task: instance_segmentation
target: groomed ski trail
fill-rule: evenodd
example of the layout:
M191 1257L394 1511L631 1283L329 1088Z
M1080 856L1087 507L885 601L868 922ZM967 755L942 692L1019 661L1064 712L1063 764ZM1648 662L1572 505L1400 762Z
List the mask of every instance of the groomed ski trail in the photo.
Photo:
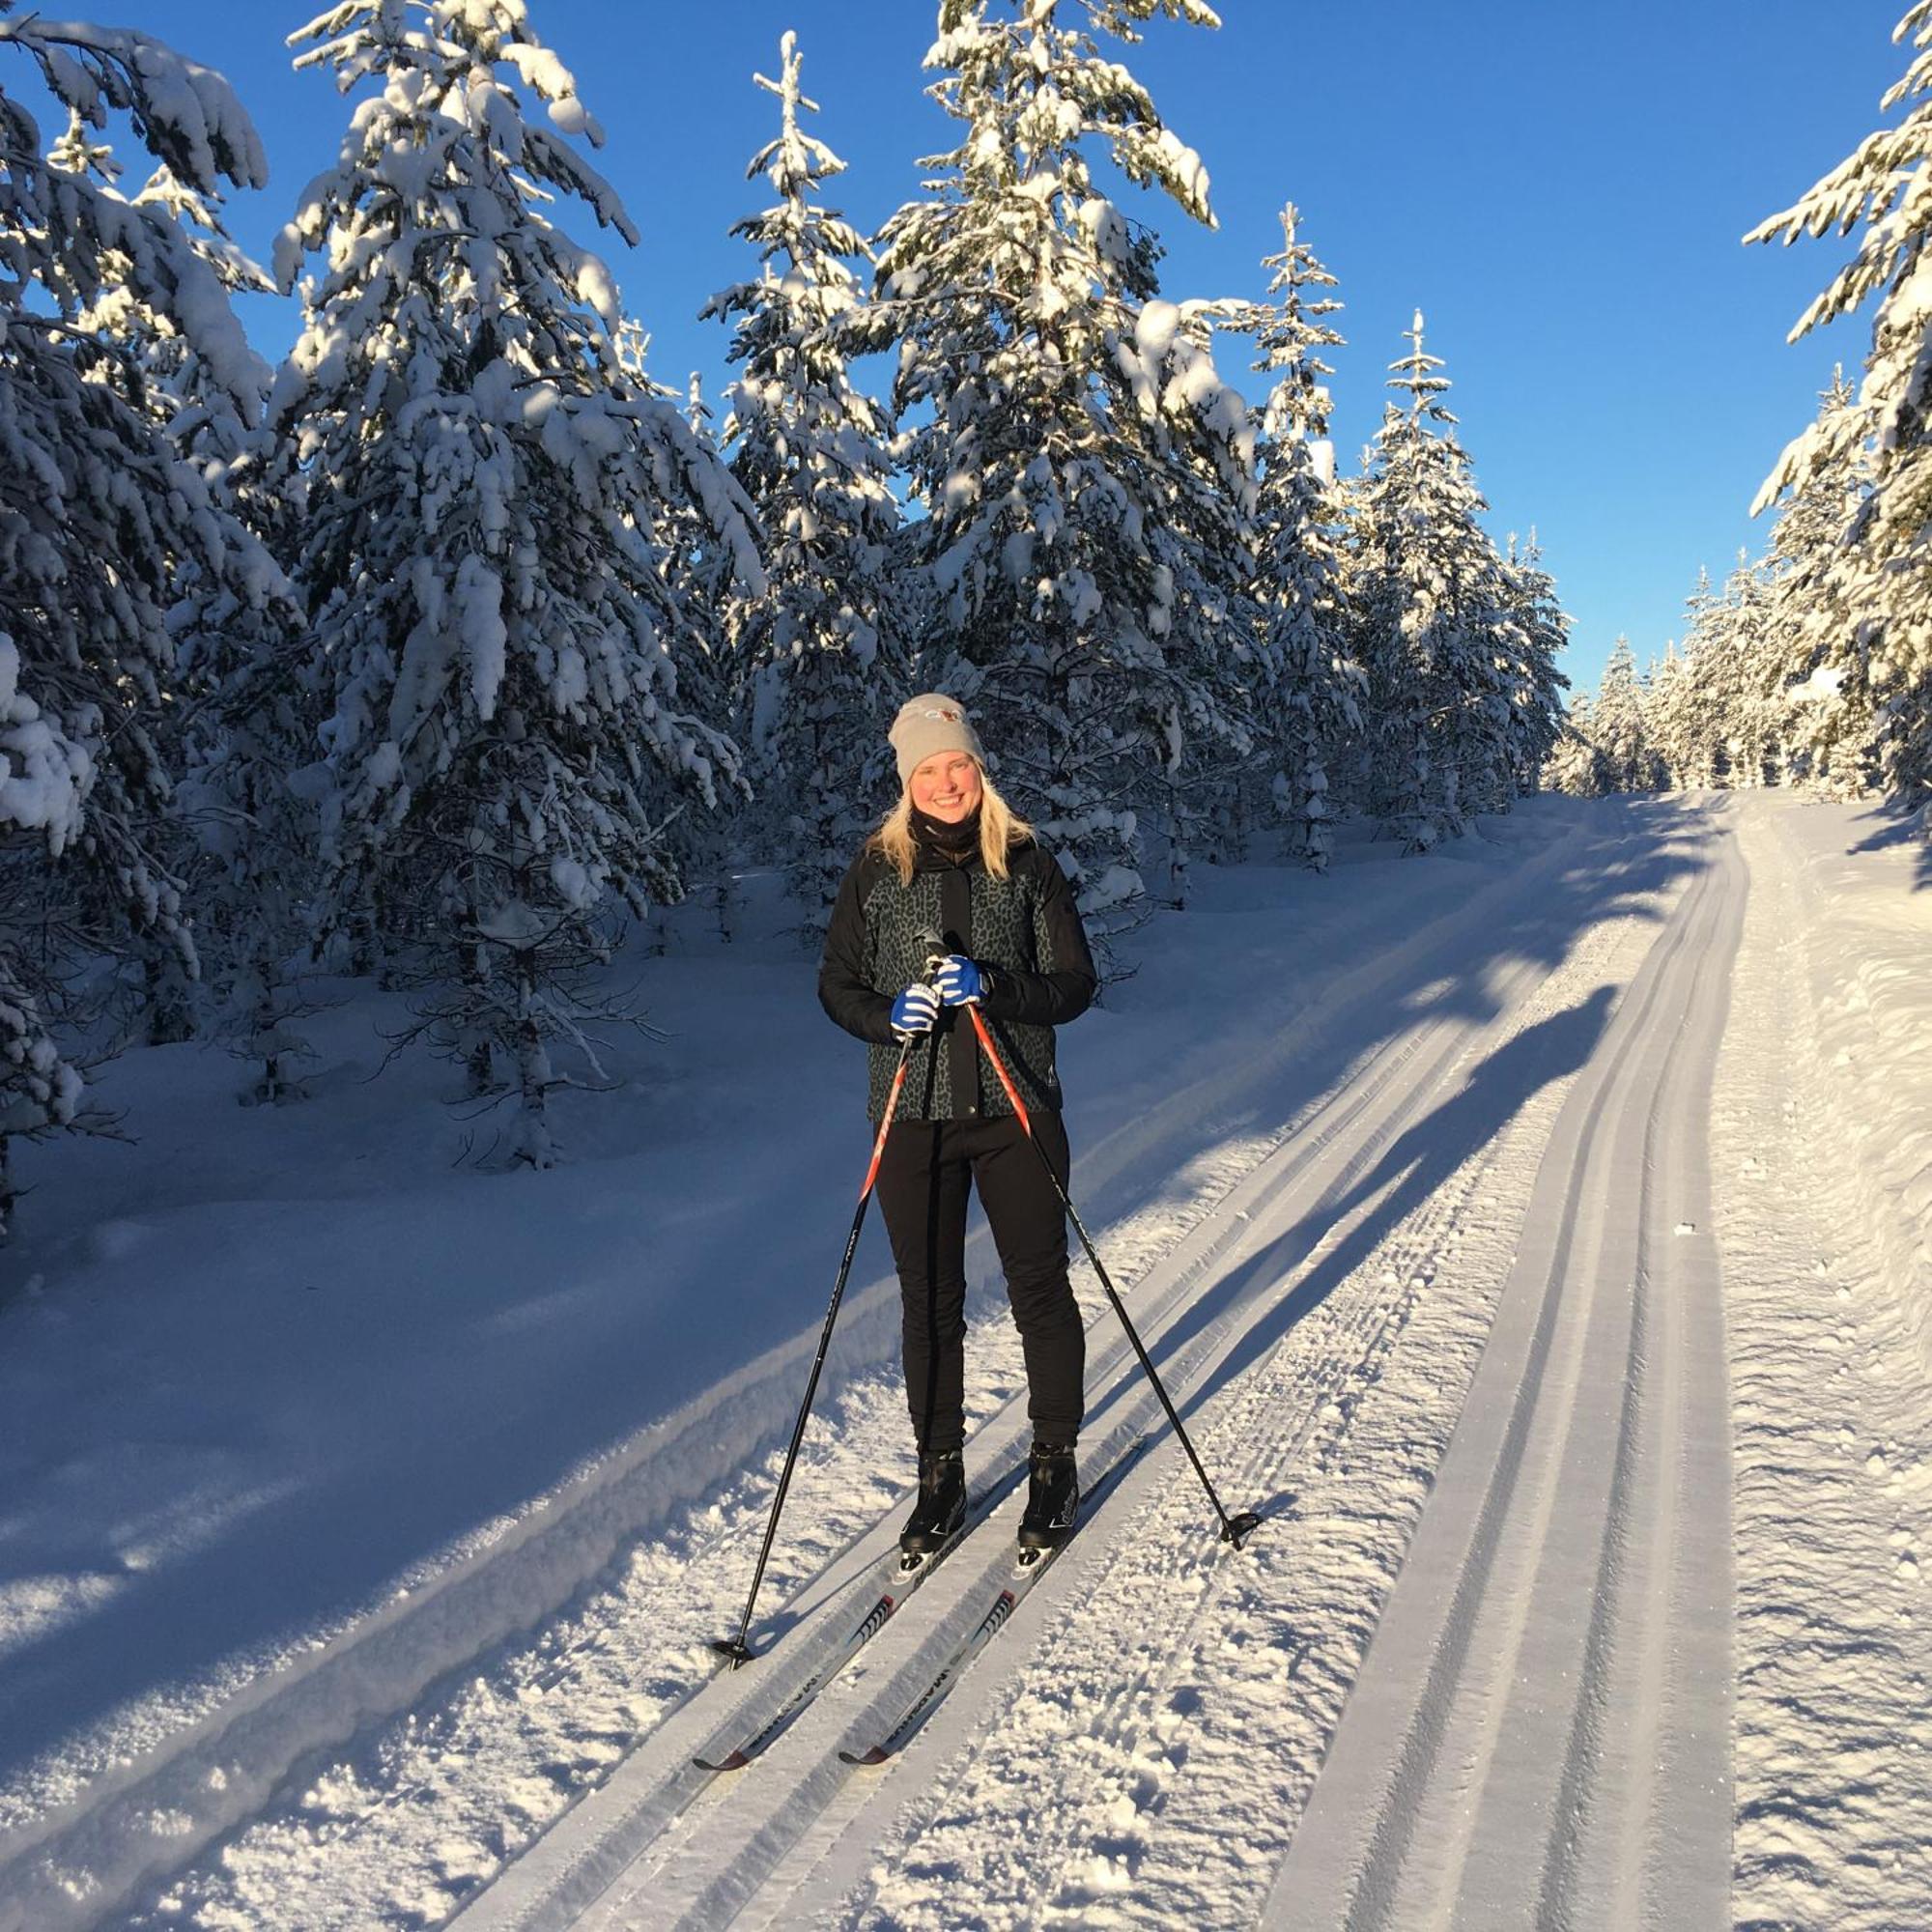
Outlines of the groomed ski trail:
M894 1716L983 1609L985 1583L1006 1566L1004 1545L977 1564L965 1550L934 1585L948 1611L881 1635L864 1685L813 1711L723 1804L693 1807L665 1830L645 1829L627 1868L612 1876L605 1852L625 1832L620 1789L645 1763L626 1769L457 1921L466 1928L828 1923L1178 1922L1142 1884L1140 1808L1165 1798L1149 1754L1195 1770L1185 1734L1207 1719L1199 1659L1256 1638L1245 1566L1294 1528L1299 1470L1348 1438L1351 1417L1369 1410L1471 1201L1505 1157L1497 1136L1549 1087L1589 1066L1615 1001L1654 945L1656 899L1705 864L1693 850L1660 858L1640 835L1627 847L1568 854L1569 863L1631 875L1633 891L1577 933L1553 973L1531 946L1495 969L1489 1017L1439 1007L1371 1057L1298 1131L1278 1144L1137 1290L1151 1343L1231 1508L1260 1501L1272 1519L1240 1555L1217 1546L1205 1500L1175 1444L1158 1442L954 1691L946 1714L887 1767L854 1774L836 1760L838 1746ZM1218 1885L1195 1902L1212 1923L1231 1906L1253 1918L1265 1891L1267 1843L1232 1844L1224 1828L1221 1852L1246 1867L1246 1884ZM1281 1792L1281 1760L1264 1746L1254 1767L1224 1759L1209 1806ZM1123 1402L1144 1426L1158 1415L1116 1349L1090 1429L1105 1430ZM1434 1424L1437 1453L1478 1350L1488 1307L1463 1312L1464 1366ZM1277 1704L1294 1701L1292 1649L1266 1687ZM1496 1249L1476 1247L1479 1276Z
M1424 1494L1485 1338L1495 1280L1507 1267L1558 1096L1580 1064L1587 1081L1613 994L1634 976L1658 927L1642 917L1606 919L1588 931L1556 974L1530 974L1506 989L1494 1022L1460 1033L1453 1050L1419 1067L1378 1131L1345 1153L1311 1198L1282 1202L1249 1233L1263 1268L1283 1270L1273 1347L1258 1332L1247 1353L1262 1358L1216 1406L1202 1450L1239 1491L1269 1496L1275 1518L1238 1562L1218 1561L1187 1533L1188 1495L1170 1468L1155 1520L1089 1553L1079 1585L1011 1683L985 1689L982 1719L928 1788L855 1820L789 1896L773 1885L733 1922L943 1926L966 1899L976 1925L1253 1923L1406 1537L1408 1504Z
M753 1638L784 1638L761 1665L705 1683L695 1641L731 1622L770 1489L755 1479L722 1489L703 1467L701 1406L486 1550L453 1581L493 1605L487 1621L450 1613L444 1648L418 1640L394 1677L355 1631L316 1662L357 1687L352 1732L298 1675L204 1726L159 1761L128 1767L0 1869L0 1924L180 1926L270 1923L502 1926L1253 1922L1262 1908L1477 1368L1558 1115L1628 1031L1646 960L1709 942L1683 925L1720 869L1716 814L1679 806L1605 809L1485 881L1463 904L1334 976L1236 1065L1183 1053L1149 1079L1167 1106L1129 1111L1080 1152L1087 1189L1166 1170L1158 1200L1124 1201L1095 1233L1230 1509L1261 1504L1270 1520L1239 1555L1216 1545L1211 1515L1106 1310L1090 1302L1090 1445L1150 1433L1152 1446L900 1758L855 1775L836 1750L897 1712L965 1631L1009 1557L1013 1510L996 1513L755 1767L694 1792L690 1750L780 1697L844 1613L849 1584L888 1548L904 1500L879 1477L904 1424L892 1387L842 1391L801 1469L800 1529ZM583 1593L623 1542L631 1493L662 1510L649 1463L669 1449L676 1489L700 1503L679 1542L645 1546L642 1586L571 1602L550 1563L546 1602L518 1596L520 1549L581 1546ZM1016 1345L986 1327L974 1339L975 1480L1003 1481L1026 1436ZM534 1715L579 1752L567 1800L503 1790L504 1728ZM423 1860L419 1908L376 1916L360 1900L411 1896L410 1858ZM359 1768L344 1794L326 1754L353 1735ZM393 1623L438 1626L436 1594L397 1605ZM796 1349L753 1365L761 1381L796 1378Z
M1284 1926L1709 1925L1726 1921L1729 1898L1731 1619L1729 1405L1706 1151L1711 1086L1746 895L1743 865L1727 833L1672 912L1597 1056L1568 1099L1540 1170L1523 1243L1467 1405L1270 1899L1267 1922Z

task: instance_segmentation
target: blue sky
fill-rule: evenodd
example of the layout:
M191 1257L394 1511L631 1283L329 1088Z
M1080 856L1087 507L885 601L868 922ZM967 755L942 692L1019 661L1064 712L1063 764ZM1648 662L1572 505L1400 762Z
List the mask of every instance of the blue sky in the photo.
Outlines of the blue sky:
M1743 544L1761 549L1767 531L1746 514L1758 485L1840 359L1857 368L1870 340L1867 317L1789 347L1784 334L1844 252L1840 242L1745 250L1742 233L1794 199L1877 124L1879 97L1904 69L1889 37L1905 0L1626 0L1614 7L1549 0L1224 1L1218 33L1159 23L1124 57L1211 172L1218 231L1204 231L1163 201L1128 194L1166 241L1169 296L1259 296L1283 200L1301 206L1304 235L1339 277L1348 345L1336 356L1337 439L1347 463L1373 432L1410 312L1421 305L1499 534L1535 525L1576 627L1570 675L1592 684L1617 632L1630 634L1640 661L1680 632L1682 605L1700 563L1721 578ZM648 8L627 0L529 0L533 28L572 68L610 138L597 162L624 195L642 245L600 238L667 382L698 368L714 396L724 381L724 331L694 317L705 294L751 271L751 254L726 230L763 199L743 166L775 127L775 104L750 78L776 71L780 33L797 28L821 136L851 164L832 198L867 229L918 190L917 157L950 142L920 68L937 12L929 0L737 0ZM264 132L273 179L231 210L238 239L262 256L309 178L331 160L349 111L324 74L293 72L280 39L309 14L248 0L117 0L99 16L150 31L229 74ZM288 305L263 301L243 311L263 354L283 354L296 326Z

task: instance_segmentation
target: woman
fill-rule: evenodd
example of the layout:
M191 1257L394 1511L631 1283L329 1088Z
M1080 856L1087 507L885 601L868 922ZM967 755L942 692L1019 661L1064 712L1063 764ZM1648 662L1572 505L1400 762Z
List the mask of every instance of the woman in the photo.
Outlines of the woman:
M1097 979L1072 894L1057 862L1006 805L986 776L980 743L957 701L933 693L907 701L890 731L903 793L843 879L831 918L818 985L830 1017L869 1045L870 1118L881 1119L902 1042L917 1042L876 1182L902 1291L905 1382L920 1462L920 1499L899 1539L908 1554L939 1549L964 1522L963 1438L964 1239L969 1192L977 1186L1001 1260L1027 1369L1034 1437L1022 1546L1051 1548L1072 1528L1079 1503L1075 1449L1083 1411L1084 1326L1068 1281L1065 1219L1039 1154L1043 1151L1065 1186L1070 1166L1054 1061L1053 1027L1077 1017L1093 1000ZM1032 1147L963 1008L977 1005L1025 1102L1039 1148Z

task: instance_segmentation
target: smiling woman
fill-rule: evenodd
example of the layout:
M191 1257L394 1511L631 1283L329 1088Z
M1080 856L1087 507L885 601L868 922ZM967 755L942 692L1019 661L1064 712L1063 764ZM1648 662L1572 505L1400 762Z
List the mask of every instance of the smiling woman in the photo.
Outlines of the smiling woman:
M1057 861L1012 814L985 774L983 751L962 705L943 694L923 694L903 705L891 731L902 794L843 881L828 932L818 992L829 1015L870 1047L871 1119L885 1120L900 1053L910 1049L915 1070L886 1136L877 1184L901 1287L907 1400L920 1455L920 1498L899 1541L910 1555L941 1548L963 1523L965 1231L969 1198L976 1186L997 1244L1027 1367L1035 1442L1022 1546L1049 1548L1072 1527L1079 1499L1074 1452L1083 1412L1084 1323L1068 1281L1065 1226L1052 1176L1065 1187L1070 1160L1054 1061L1053 1028L1084 1012L1095 989L1095 972L1070 887ZM994 1069L982 1066L977 1028L960 1023L968 1006L994 1031L1031 1119L1033 1139Z

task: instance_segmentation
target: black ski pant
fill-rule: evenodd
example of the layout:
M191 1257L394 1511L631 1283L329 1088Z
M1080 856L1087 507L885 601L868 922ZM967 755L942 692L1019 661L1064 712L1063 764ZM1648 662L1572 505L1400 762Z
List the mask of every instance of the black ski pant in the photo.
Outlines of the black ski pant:
M915 1436L922 1451L958 1450L964 1441L965 1237L969 1193L977 1187L1003 1266L1014 1321L1020 1333L1030 1390L1029 1411L1037 1439L1074 1445L1084 1411L1084 1322L1068 1280L1065 1215L1039 1158L1015 1117L1003 1116L941 1122L898 1121L890 1129L876 1185L901 1285L906 1389ZM1069 1147L1059 1114L1043 1110L1032 1113L1033 1126L1064 1187L1069 1174Z

